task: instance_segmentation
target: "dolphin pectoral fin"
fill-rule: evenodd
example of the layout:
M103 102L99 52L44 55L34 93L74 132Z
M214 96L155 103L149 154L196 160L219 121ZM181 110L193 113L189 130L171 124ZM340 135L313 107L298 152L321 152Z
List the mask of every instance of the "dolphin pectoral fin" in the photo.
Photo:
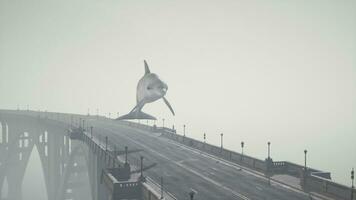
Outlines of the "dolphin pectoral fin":
M162 97L165 103L169 108L173 115L175 115L175 114L170 104L166 98L164 97Z

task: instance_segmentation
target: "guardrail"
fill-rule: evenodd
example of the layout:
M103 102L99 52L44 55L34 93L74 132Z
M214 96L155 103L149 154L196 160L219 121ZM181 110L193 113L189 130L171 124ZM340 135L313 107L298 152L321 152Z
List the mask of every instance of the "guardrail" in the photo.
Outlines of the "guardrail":
M276 172L280 169L285 173L302 179L304 167L300 165L286 161L281 161L273 162L273 167L269 169L266 160L262 160L246 155L242 155L242 154L206 143L190 138L175 134L177 132L173 129L151 126L130 122L122 122L122 123L132 127L140 128L144 130L160 132L164 136L183 144L222 158L264 173L268 170L273 170ZM355 197L356 195L356 191L354 188L351 192L351 188L341 184L336 183L330 180L330 173L310 168L309 167L305 183L307 187L308 187L314 191L330 195L337 198L342 199L349 200L352 192ZM31 111L0 110L2 113L34 116L40 112ZM60 120L60 113L50 113L44 112L44 117L47 119L52 117L54 119ZM66 119L74 115L61 113L61 115L67 115ZM79 117L80 115L75 115Z
M305 177L302 177L304 173L304 166L286 161L274 161L270 160L271 164L269 164L269 159L263 160L229 150L184 136L176 134L175 130L167 128L147 126L148 125L138 125L132 122L128 122L130 126L161 133L162 136L168 138L177 142L196 149L240 165L266 174L286 174L297 177L301 179L301 186ZM330 173L311 168L307 168L305 187L304 189L311 190L318 193L327 195L337 199L350 200L351 193L352 191L356 197L356 189L351 190L351 188L341 184L336 183L331 180L331 175Z
M160 200L164 199L169 200L175 200L174 196L166 192L163 198L162 197L157 190L154 189L158 184L154 182L151 178L145 176L145 182L139 177L133 178L131 174L130 178L130 168L126 163L122 163L113 152L113 149L109 149L107 144L101 144L99 140L97 141L90 135L80 128L69 129L71 139L77 139L81 140L87 144L91 150L103 159L107 166L112 168L103 169L101 177L102 181L104 182L111 194L114 199L132 198L136 198L139 193L143 200ZM124 180L120 180L123 178Z

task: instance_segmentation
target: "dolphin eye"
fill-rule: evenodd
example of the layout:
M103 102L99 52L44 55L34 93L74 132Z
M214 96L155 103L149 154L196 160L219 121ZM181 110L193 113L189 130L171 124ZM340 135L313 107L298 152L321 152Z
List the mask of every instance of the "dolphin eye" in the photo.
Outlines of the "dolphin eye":
M153 88L149 86L148 85L147 90L151 90Z

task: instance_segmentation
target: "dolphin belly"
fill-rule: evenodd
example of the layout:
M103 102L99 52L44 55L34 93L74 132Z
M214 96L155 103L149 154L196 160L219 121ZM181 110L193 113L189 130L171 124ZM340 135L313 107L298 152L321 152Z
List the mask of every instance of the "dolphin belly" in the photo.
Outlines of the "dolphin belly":
M145 67L145 74L139 81L137 85L136 96L136 106L132 109L130 113L119 117L117 120L134 119L147 119L156 120L156 118L152 116L141 111L143 107L146 103L151 103L158 100L158 99L163 98L164 102L169 108L173 115L175 115L171 105L165 97L168 88L167 84L162 81L156 74L150 72L149 68L146 61L144 61Z

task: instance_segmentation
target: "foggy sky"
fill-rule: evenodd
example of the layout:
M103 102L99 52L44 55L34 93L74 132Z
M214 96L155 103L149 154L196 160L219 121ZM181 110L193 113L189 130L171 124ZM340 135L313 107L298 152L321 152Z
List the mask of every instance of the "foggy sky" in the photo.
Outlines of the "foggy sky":
M86 0L64 1L20 1L0 0L0 108L16 109L18 103L22 109L29 103L30 109L79 113L86 114L89 107L91 114L95 114L98 107L100 114L112 113L116 118L116 113L125 114L134 107L136 99L136 84L144 73L143 59L147 59L151 72L158 74L168 85L167 97L176 113L175 118L161 100L145 106L143 110L158 117L160 125L163 116L170 127L174 123L180 132L183 124L187 124L187 132L190 136L201 139L203 131L207 133L209 141L218 143L220 131L225 135L225 146L238 150L240 141L245 140L246 151L263 158L265 154L265 142L271 140L274 154L277 160L291 159L297 162L302 162L304 148L311 149L310 163L318 166L345 167L345 171L356 165L355 144L350 142L356 140L356 1L329 1L323 0L301 1L238 1L168 0L124 1L117 0L91 1ZM328 164L330 156L336 157L341 153L351 157L345 161Z

